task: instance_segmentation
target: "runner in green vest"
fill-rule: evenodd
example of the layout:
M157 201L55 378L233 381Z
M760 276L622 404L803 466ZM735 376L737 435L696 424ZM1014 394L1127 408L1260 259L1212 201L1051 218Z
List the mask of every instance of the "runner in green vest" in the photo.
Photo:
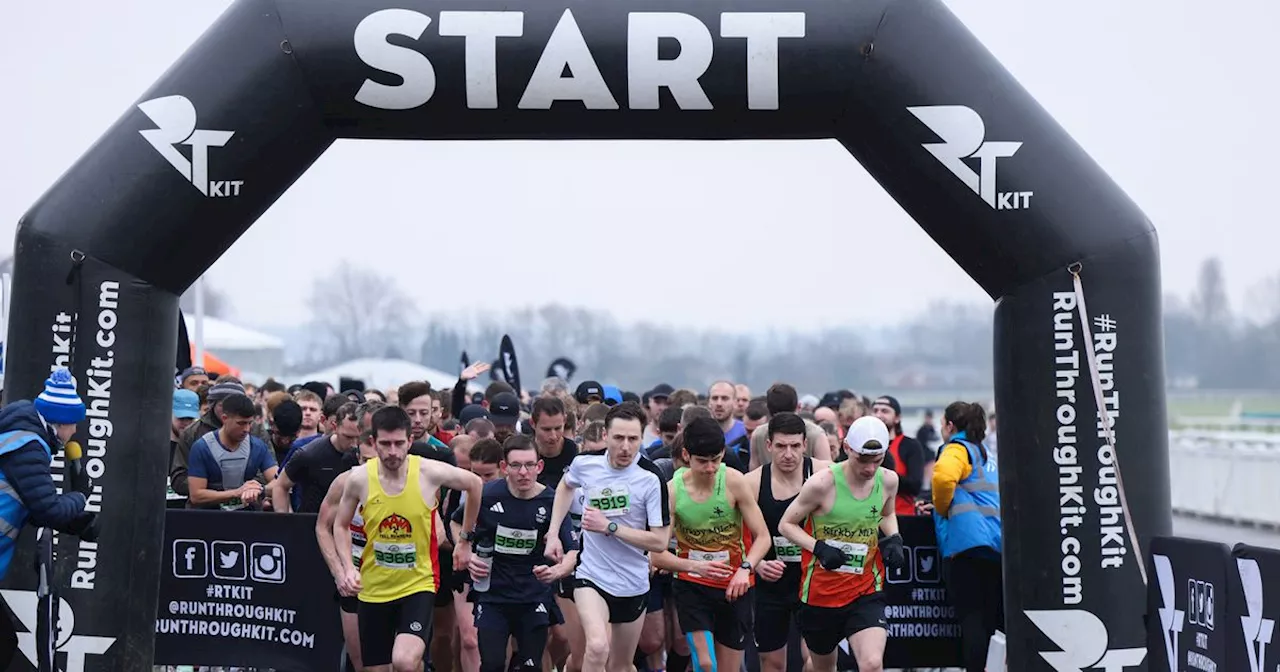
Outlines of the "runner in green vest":
M899 475L881 466L890 441L887 427L879 419L869 415L854 422L845 440L850 459L814 473L784 515L778 531L802 549L801 606L798 625L810 654L814 672L835 672L839 642L847 639L860 672L882 672L887 633L883 592L884 566L900 569L907 564L894 508ZM883 541L877 541L879 531L886 535Z
M693 672L739 671L747 637L754 632L754 569L770 549L771 541L766 523L744 475L724 466L725 436L717 421L705 417L693 420L683 431L685 468L678 469L668 485L674 505L673 527L676 543L675 555L670 551L650 555L654 567L674 573L672 595L681 629L689 643ZM749 549L744 546L744 529L750 531L752 543Z

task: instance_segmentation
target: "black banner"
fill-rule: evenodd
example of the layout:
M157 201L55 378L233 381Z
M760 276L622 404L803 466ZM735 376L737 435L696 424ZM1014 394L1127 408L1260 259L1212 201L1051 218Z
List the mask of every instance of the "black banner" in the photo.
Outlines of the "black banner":
M303 672L337 668L343 641L334 583L316 545L315 515L187 510L170 510L166 513L164 550L155 633L155 663L163 665L194 664L198 665L245 666Z
M932 516L899 516L898 520L909 568L903 571L887 570L885 589L888 638L884 658L885 668L950 667L962 666L959 625L942 579L941 559Z
M460 355L459 370L459 375L464 371L470 366L470 361L467 353L464 349Z
M85 508L99 513L100 535L95 543L82 541L73 535L59 534L54 537L55 558L50 584L56 590L59 618L64 628L56 642L57 666L68 672L91 670L134 670L150 664L150 638L135 647L138 632L149 632L158 586L155 569L160 563L167 453L150 449L165 444L172 413L178 298L91 257L18 228L12 317L10 324L5 400L35 399L54 365L71 367L87 412L75 439L84 446L82 464L94 482ZM1 592L15 615L20 639L37 630L36 535L30 525L20 539ZM63 486L65 469L64 451L55 449L50 467L55 485ZM35 648L22 646L11 670L35 669Z
M1002 455L1000 480L1006 585L1005 601L1009 632L1009 659L1044 671L1043 656L1065 651L1086 668L1102 661L1132 667L1145 664L1147 635L1138 610L1146 600L1142 568L1151 538L1171 535L1166 416L1163 401L1164 390L1159 278L1145 269L1159 258L1154 235L1132 239L1123 249L1084 260L1080 273L1090 320L1083 325L1071 273L1066 266L1002 298L997 308L994 346L996 403L1000 413L1000 438L1005 445L1043 447ZM1103 401L1113 421L1115 449L1107 443L1088 365L1088 348L1096 354ZM1121 467L1129 510L1119 499ZM1138 545L1126 534L1128 521L1137 529Z
M1235 672L1275 672L1280 669L1280 643L1277 639L1276 625L1280 618L1280 551L1241 544L1234 547L1226 572L1228 602L1224 615L1226 633L1227 663L1219 670Z
M1147 561L1149 581L1147 593L1147 633L1148 669L1156 672L1189 670L1222 671L1246 669L1227 665L1227 570L1230 554L1228 547L1220 543L1171 537L1158 537L1153 539Z
M577 369L576 364L571 360L564 357L560 357L553 361L549 366L545 377L557 377L567 382L571 380Z
M506 382L514 388L517 396L520 396L522 388L520 384L520 377L518 364L514 347L511 337L508 335L504 335L500 345L499 358L502 368L503 376Z

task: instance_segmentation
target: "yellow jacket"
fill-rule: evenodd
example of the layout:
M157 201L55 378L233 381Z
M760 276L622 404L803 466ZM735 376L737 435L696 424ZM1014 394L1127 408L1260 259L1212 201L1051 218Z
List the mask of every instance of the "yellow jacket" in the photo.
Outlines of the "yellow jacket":
M946 516L949 510L957 485L971 474L972 468L966 448L960 443L951 442L945 445L942 453L936 462L932 478L932 499L935 510L939 515Z

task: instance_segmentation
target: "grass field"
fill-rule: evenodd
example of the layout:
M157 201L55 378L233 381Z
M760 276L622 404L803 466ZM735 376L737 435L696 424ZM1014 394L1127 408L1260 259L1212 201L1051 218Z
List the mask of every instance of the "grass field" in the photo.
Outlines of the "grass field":
M1226 416L1236 410L1235 406L1239 404L1239 410L1244 413L1262 413L1275 414L1280 413L1280 392L1258 392L1207 391L1192 393L1170 392L1168 396L1168 414L1173 419L1179 416L1204 417Z

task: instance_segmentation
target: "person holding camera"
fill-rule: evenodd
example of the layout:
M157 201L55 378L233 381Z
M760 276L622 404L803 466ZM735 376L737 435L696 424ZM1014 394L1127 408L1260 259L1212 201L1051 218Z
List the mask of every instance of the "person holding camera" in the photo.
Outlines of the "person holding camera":
M18 400L0 409L0 581L7 576L21 530L28 523L37 527L46 527L90 541L97 540L96 513L85 511L87 493L91 491L90 479L83 469L70 469L70 491L58 495L51 473L53 451L70 442L86 413L86 407L76 392L76 382L68 368L57 368L46 381L44 390L34 401ZM17 650L18 640L14 626L9 618L0 617L0 669L8 669Z

